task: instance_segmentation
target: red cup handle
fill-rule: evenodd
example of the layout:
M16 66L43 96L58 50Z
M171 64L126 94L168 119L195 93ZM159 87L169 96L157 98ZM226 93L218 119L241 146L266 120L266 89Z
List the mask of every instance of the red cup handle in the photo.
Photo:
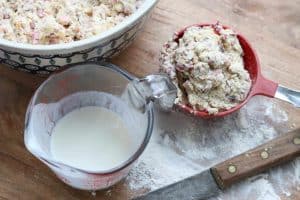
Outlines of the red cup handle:
M263 77L262 75L258 75L257 79L254 85L252 91L252 95L250 96L261 95L262 95L274 98L276 92L278 88L278 83L276 83Z

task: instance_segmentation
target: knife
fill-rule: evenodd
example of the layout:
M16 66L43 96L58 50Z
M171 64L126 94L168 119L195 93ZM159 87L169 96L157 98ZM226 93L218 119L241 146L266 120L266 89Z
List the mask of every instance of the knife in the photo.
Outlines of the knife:
M299 156L300 156L300 129L298 129L281 136L253 149L216 165L209 169L201 173L172 184L136 198L133 200L199 200L206 199L210 197L218 195L221 191L238 182L246 178L264 171L270 168L289 161Z

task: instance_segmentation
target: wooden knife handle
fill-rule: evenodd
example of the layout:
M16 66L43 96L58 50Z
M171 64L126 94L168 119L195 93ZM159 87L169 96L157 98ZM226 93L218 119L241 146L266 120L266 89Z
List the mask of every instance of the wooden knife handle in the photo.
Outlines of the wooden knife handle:
M293 159L300 155L300 129L298 129L281 136L264 144L237 156L223 162L211 168L212 173L216 181L221 189L224 189L233 184L241 180L250 176L255 175L270 168Z

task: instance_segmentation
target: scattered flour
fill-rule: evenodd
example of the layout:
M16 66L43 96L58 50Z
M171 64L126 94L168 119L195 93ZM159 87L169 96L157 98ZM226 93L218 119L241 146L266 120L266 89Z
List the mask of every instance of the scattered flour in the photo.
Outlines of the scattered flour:
M94 197L96 197L96 191L91 191L91 195Z
M255 97L243 108L238 112L222 119L203 120L188 116L184 114L175 112L167 113L156 110L155 128L150 143L143 154L129 174L125 181L125 185L128 185L130 191L134 191L136 193L154 190L166 185L200 172L220 162L250 149L288 131L287 123L288 117L286 113L277 105L272 101L264 97ZM300 158L293 162L248 179L241 183L233 186L217 197L210 200L230 200L234 199L245 200L276 200L280 199L279 195L284 195L288 200L291 195L289 190L292 188L300 189Z

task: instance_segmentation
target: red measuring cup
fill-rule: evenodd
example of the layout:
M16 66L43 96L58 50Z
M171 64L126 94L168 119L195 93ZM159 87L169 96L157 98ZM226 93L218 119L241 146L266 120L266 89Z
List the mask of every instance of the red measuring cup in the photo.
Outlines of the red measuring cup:
M251 46L247 39L243 36L237 32L237 36L244 52L244 56L243 57L245 69L249 72L252 83L251 88L246 99L238 105L228 110L221 111L216 114L209 114L207 111L195 110L189 105L181 104L176 105L182 111L190 113L195 116L205 118L222 117L232 113L238 110L248 102L253 96L258 95L268 96L269 97L274 98L274 97L288 102L292 104L297 107L300 107L300 91L293 90L286 87L282 86L275 82L267 79L262 75L259 60L255 51ZM214 27L214 24L195 24L197 25L192 25L185 28L179 31L173 41L178 41L178 39L182 37L187 28L194 26L202 27L205 26L209 26ZM230 27L225 26L221 26L225 29L227 29Z

